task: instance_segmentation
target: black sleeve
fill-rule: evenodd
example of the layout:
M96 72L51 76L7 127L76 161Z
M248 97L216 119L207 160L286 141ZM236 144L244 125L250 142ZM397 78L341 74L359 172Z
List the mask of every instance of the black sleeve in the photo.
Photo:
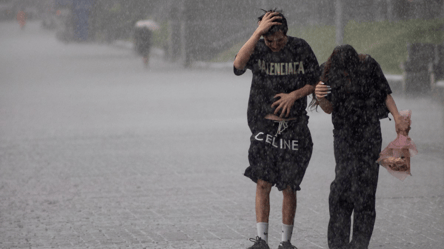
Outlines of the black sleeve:
M376 101L376 107L378 114L379 119L388 117L389 110L386 106L385 102L388 95L392 93L392 91L386 78L379 64L374 59L369 56L369 63L371 63L371 72L370 76L373 83L373 92L372 96Z
M246 68L242 70L237 69L233 64L233 70L235 75L238 76L239 76L245 73L246 72Z
M392 93L392 91L386 78L379 64L374 59L370 57L370 63L372 64L371 69L372 67L372 78L375 85L376 90L378 90L381 94L386 96L387 95Z

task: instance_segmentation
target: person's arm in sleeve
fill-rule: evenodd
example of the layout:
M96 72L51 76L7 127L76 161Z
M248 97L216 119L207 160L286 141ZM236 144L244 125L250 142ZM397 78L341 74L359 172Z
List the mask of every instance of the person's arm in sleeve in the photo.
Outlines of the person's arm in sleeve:
M293 91L289 93L284 93L276 94L274 98L280 98L272 104L272 108L276 107L274 113L276 116L281 109L281 118L290 116L289 115L292 107L295 101L299 99L307 96L313 93L315 89L316 84L319 78L319 65L315 55L310 46L304 41L306 47L306 51L307 55L305 61L305 65L309 65L305 71L306 74L305 79L307 83L304 87Z
M262 35L266 33L274 25L280 25L282 24L274 21L274 20L282 18L279 16L275 16L276 12L267 12L259 23L257 28L253 34L250 38L241 48L236 56L233 64L235 69L240 70L244 70L254 50L257 43L260 39Z
M373 63L374 71L374 76L378 83L378 90L385 98L384 102L386 107L393 117L395 122L395 128L396 132L402 134L407 135L409 127L409 124L405 122L399 112L395 102L391 94L392 92L387 80L386 79L381 68L376 60L372 59Z
M289 115L292 107L295 101L310 94L315 90L314 86L308 84L303 87L287 94L288 93L283 93L277 94L276 93L275 98L280 98L272 104L273 109L275 106L276 108L273 114L277 115L278 114L280 110L282 110L280 116L281 118L290 116Z

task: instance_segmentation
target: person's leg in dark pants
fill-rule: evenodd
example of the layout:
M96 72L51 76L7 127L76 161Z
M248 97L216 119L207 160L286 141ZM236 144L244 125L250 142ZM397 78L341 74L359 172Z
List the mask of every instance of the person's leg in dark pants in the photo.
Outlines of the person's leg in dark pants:
M328 242L329 248L347 248L350 241L351 217L353 206L350 189L351 189L352 167L351 157L348 144L345 140L335 134L334 149L336 162L336 166L335 170L336 176L330 187L329 204L330 218L328 228Z
M340 182L333 182L331 188L329 199L329 204L330 218L328 226L328 242L329 248L334 249L345 248L348 246L350 239L351 220L351 216L353 209L353 205L348 199L349 194L340 192L346 189L338 186L343 184Z
M352 240L350 244L350 248L357 249L364 249L368 248L374 227L376 217L375 200L379 171L379 165L375 162L378 158L381 147L381 139L371 146L371 150L364 153L359 156L359 161L357 165L354 169L354 178L352 184L354 204L354 216ZM374 138L378 138L378 134L376 134Z

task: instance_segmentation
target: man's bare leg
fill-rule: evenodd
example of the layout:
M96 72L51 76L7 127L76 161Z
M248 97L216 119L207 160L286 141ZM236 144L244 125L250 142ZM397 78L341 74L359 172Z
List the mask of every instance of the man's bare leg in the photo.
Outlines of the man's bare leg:
M272 187L271 183L262 180L258 180L257 182L256 199L256 214L257 222L264 222L268 223L269 219L270 207L270 200L269 195Z
M293 191L289 186L283 191L283 197L282 216L282 220L283 224L289 225L293 225L295 216L296 208L297 204L296 191Z
M282 242L290 242L293 231L294 221L296 209L297 204L296 191L293 191L289 186L283 191L283 196L282 217Z

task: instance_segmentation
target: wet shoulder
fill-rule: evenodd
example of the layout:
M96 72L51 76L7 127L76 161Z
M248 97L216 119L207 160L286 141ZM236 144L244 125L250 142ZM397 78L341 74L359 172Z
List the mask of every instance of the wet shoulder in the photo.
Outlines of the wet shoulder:
M373 66L378 65L377 61L370 55L366 54L359 54L360 62L361 60L362 65Z
M304 39L296 37L288 36L287 35L288 39L288 46L287 46L290 50L291 52L299 54L306 54L306 53L311 51L311 47L309 45Z
M359 57L361 63L360 68L361 71L365 71L369 73L375 70L379 65L375 59L369 55L367 54L360 54Z
M304 47L309 46L307 42L304 39L296 37L288 36L287 35L288 40L287 42L293 47L295 46L300 47Z

